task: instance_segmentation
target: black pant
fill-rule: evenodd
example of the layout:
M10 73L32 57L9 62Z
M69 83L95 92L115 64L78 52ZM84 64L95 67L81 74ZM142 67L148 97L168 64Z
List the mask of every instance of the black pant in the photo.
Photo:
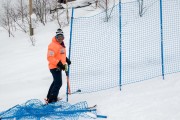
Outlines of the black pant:
M53 81L49 89L47 96L48 99L53 99L51 98L56 99L57 99L57 97L59 93L59 91L62 85L62 70L59 70L55 68L56 69L50 69L50 73L51 72L53 77Z

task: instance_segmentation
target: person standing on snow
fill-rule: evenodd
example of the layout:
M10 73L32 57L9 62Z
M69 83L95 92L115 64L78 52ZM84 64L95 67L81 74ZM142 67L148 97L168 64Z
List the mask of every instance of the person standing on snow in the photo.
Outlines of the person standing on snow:
M64 37L63 32L61 29L58 29L56 33L56 36L52 38L52 42L49 44L48 48L47 59L49 63L48 65L51 73L53 77L53 81L51 85L50 86L47 96L47 99L44 100L48 103L56 102L58 101L58 97L59 91L62 85L62 70L66 72L66 76L67 74L67 64L70 65L71 63L71 62L66 56L66 49L63 39L64 41Z

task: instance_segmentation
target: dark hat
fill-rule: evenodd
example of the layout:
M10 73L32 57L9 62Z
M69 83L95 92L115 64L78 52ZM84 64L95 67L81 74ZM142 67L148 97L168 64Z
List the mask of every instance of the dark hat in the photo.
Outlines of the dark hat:
M58 28L56 32L56 36L63 35L64 37L64 34L61 28Z
M62 28L61 30L60 28L58 29L57 30L56 34L60 33L63 34Z
M59 28L58 27L57 32L63 32L61 28Z
M62 29L59 28L58 30L57 28L56 37L61 36L65 37L64 36Z

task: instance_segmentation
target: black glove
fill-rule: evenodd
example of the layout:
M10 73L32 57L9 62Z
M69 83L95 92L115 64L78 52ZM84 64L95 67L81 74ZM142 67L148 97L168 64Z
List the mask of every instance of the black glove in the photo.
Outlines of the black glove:
M57 65L57 66L63 70L65 70L65 64L64 66L60 60Z
M71 62L66 56L66 61L69 66L71 63Z

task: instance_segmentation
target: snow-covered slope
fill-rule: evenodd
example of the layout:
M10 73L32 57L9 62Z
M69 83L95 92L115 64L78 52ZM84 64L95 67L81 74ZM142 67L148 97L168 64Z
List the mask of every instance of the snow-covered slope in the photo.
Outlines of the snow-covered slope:
M46 26L40 25L35 31L35 35L36 45L32 46L29 40L29 36L24 34L20 32L15 33L16 37L14 38L9 38L7 32L0 28L0 37L1 35L0 44L0 111L3 111L14 106L25 102L30 99L34 99L34 98L42 100L46 95L49 87L52 81L52 77L48 69L46 57L47 47L55 33L57 28L57 24L53 22L49 22ZM86 94L81 94L73 95L69 96L69 102L73 104L82 101L87 101L90 106L96 104L98 105L98 113L104 115L108 116L107 120L180 120L180 109L179 105L180 97L180 83L179 79L180 77L180 73L175 73L177 74L166 75L163 81L161 77L150 80L132 84L127 85L122 87L122 91L119 91L119 87L115 88L98 92ZM63 72L63 87L61 88L59 96L65 98L66 84L65 75ZM96 14L97 11L93 12L85 9L91 9L89 8L84 8L76 12L77 16L82 13L85 15L90 14ZM65 35L65 41L68 49L69 39L69 27L63 28Z

